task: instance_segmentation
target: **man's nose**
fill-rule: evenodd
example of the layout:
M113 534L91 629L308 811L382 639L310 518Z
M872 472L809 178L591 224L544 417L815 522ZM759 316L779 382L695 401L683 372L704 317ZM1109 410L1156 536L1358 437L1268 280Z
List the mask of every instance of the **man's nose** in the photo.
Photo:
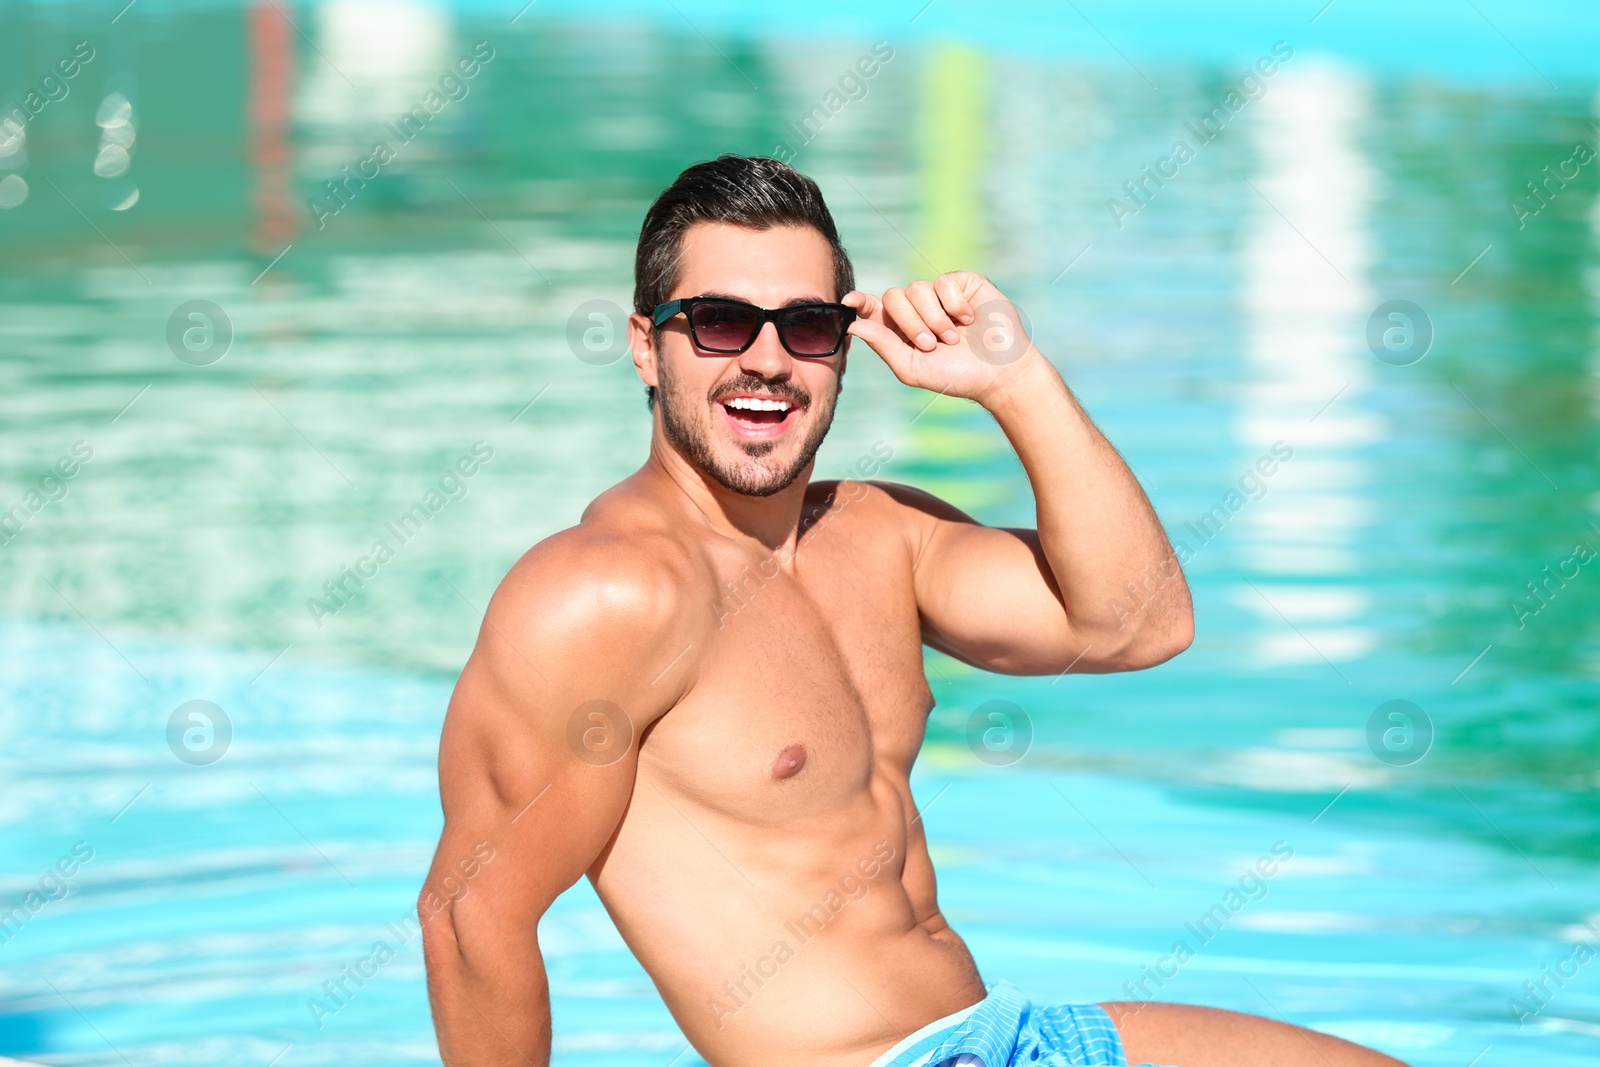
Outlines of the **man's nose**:
M788 378L791 369L792 359L778 337L776 324L770 321L763 324L760 332L754 342L739 357L739 367L748 373L767 379Z

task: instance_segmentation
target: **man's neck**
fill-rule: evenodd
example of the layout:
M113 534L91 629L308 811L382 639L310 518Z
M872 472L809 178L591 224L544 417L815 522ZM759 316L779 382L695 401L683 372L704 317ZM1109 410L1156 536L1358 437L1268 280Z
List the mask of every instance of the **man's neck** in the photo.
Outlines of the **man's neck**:
M692 463L658 434L652 437L650 456L646 469L667 480L683 495L689 508L698 513L713 530L731 539L786 557L792 554L796 542L804 497L814 463L810 463L790 485L771 496L760 497L734 492Z

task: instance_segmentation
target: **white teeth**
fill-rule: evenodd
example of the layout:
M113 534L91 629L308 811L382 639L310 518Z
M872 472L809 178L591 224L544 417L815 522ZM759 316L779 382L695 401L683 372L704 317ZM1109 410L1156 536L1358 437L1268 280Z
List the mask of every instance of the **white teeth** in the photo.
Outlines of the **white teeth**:
M738 397L725 402L728 408L764 411L788 411L792 405L788 401L775 399L761 399L746 397Z

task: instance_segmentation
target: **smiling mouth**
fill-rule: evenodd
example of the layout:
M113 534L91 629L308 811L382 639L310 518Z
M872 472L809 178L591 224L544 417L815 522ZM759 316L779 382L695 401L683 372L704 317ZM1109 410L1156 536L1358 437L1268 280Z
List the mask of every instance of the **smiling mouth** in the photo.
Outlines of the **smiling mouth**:
M719 402L730 425L739 436L757 438L770 437L780 435L790 418L799 409L793 401L780 397L739 395Z

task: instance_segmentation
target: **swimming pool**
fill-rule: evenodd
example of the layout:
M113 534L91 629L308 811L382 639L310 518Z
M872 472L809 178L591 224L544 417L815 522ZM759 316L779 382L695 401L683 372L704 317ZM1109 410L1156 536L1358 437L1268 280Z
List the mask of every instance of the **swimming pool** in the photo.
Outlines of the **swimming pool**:
M1158 997L1288 1017L1432 1066L1591 1063L1600 1044L1600 963L1572 964L1573 944L1600 941L1596 578L1573 547L1599 549L1600 221L1592 163L1536 198L1524 188L1595 140L1596 85L1557 37L1486 6L1503 33L1414 63L1319 42L1359 38L1338 7L1273 34L1251 4L1192 45L1089 5L1072 41L960 41L939 29L944 3L878 27L823 7L833 29L796 47L787 25L702 34L706 5L658 18L619 4L600 22L471 6L176 7L143 1L122 17L62 4L9 10L5 68L44 73L81 38L97 50L6 159L30 192L0 214L0 510L22 501L27 516L0 547L0 913L21 902L0 944L0 1053L52 1064L436 1063L418 948L403 927L440 826L432 762L442 708L490 592L512 559L641 461L644 396L626 363L582 333L629 300L632 242L646 202L689 160L787 143L828 194L865 287L975 264L1013 294L1084 403L1135 468L1188 561L1200 630L1193 650L1158 671L1119 677L1002 679L929 654L936 709L916 776L946 911L984 970L1046 1000ZM994 523L1031 523L1027 486L1004 441L980 411L907 391L869 357L855 360L821 473L890 447L885 476L919 483ZM590 891L580 884L545 919L560 1064L697 1063ZM481 40L495 53L375 177L331 200L326 189ZM492 455L351 594L326 591L475 445ZM997 699L1026 715L1032 744L982 759L967 740L972 712ZM894 51L801 145L791 133L878 39ZM1279 39L1293 47L1271 75L1240 81Z

